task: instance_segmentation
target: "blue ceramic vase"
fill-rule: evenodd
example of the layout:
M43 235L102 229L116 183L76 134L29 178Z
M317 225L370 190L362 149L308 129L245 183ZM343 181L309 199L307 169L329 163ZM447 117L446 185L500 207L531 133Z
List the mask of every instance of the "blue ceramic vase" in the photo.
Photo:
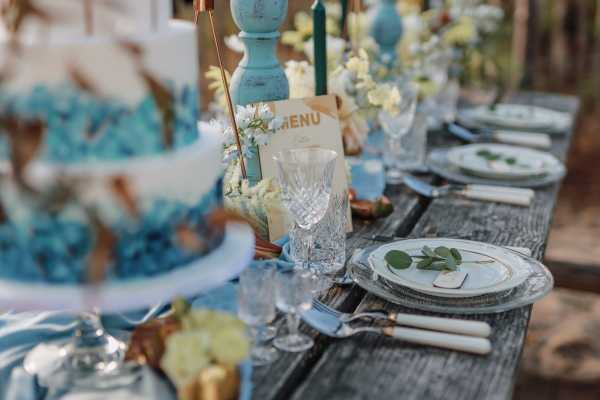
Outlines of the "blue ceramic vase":
M244 56L232 76L230 91L234 105L246 105L252 103L289 99L289 84L283 68L279 62L276 53L277 42L280 36L278 29L287 15L288 0L231 0L231 12L235 23L241 31L239 35L245 47ZM257 149L253 149L254 157L247 158L246 165L249 183L254 186L262 177L257 153Z
M396 8L396 0L380 0L376 8L374 14L374 18L371 27L371 35L380 47L380 55L381 61L390 66L395 64L397 60L397 54L396 47L402 36L403 32L403 27L401 18Z

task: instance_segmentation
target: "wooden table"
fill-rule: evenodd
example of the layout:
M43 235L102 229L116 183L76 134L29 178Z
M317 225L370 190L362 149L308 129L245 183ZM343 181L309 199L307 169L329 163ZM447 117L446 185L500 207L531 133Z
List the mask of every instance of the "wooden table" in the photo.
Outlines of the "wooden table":
M282 353L282 357L272 365L255 369L253 376L254 386L253 400L285 399L299 400L404 399L458 399L463 400L506 399L511 397L531 312L531 306L502 313L466 317L489 322L493 329L492 342L494 351L485 357L408 344L398 340L372 334L362 334L342 340L325 337L304 326L303 330L315 338L315 347L307 352L298 354ZM347 241L347 255L355 249L377 244L367 239L373 235L424 237L435 236L468 239L503 245L530 247L535 258L542 259L544 252L560 184L555 184L536 191L535 203L529 208L524 208L452 198L429 200L418 196L402 187L390 187L386 192L396 207L392 216L373 222L357 222L353 233ZM333 287L323 300L338 309L347 312L363 309L383 308L395 311L409 311L379 298L354 285L346 288ZM579 106L577 98L535 93L520 93L512 96L512 101L543 106L576 114ZM571 141L571 133L567 136L554 139L552 152L564 161ZM457 144L447 135L430 138L434 145L446 145Z

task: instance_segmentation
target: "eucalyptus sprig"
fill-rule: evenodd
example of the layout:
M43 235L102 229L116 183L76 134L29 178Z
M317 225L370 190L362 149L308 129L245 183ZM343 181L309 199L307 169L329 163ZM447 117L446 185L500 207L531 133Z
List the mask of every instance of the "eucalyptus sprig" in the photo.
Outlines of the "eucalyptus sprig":
M506 157L499 153L495 153L491 151L486 149L482 149L477 152L476 155L482 158L483 158L489 162L498 161L502 161L509 165L516 165L518 160L514 157Z
M415 262L417 262L416 268L424 270L430 270L441 271L445 270L456 271L463 262L462 254L455 248L449 248L442 246L432 249L428 246L424 246L421 250L422 255L412 256L405 252L397 250L392 250L387 253L384 258L389 267L396 269L407 269ZM493 262L493 260L485 260L481 261L475 261L475 263L481 264Z

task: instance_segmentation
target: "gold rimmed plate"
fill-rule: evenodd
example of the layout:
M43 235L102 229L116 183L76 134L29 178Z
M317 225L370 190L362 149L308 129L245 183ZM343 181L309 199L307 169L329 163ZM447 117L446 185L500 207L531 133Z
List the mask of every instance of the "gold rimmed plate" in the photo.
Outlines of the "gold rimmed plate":
M426 239L411 239L398 241L381 246L369 255L368 262L374 273L394 283L428 295L452 298L461 298L472 297L501 292L515 288L524 282L531 273L527 263L517 253L502 247L479 242L455 239L435 238ZM455 248L460 252L463 260L458 269L469 274L462 287L455 289L447 289L435 287L433 283L440 272L418 269L415 262L407 269L396 269L390 266L385 260L385 256L389 251L396 250L405 252L412 256L421 255L421 250L425 245L433 249L440 246Z

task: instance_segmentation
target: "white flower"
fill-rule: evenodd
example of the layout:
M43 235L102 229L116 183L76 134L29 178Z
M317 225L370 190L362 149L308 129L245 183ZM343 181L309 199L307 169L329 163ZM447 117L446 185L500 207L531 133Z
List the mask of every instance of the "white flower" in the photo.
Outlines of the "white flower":
M263 120L270 120L275 117L274 116L273 112L271 110L268 105L263 103L259 106L258 111L258 118L262 119Z
M224 41L226 46L231 50L237 53L244 53L245 48L243 43L240 38L236 34L225 37Z
M276 131L280 129L283 124L284 120L282 117L275 117L269 122L268 129L272 131Z

